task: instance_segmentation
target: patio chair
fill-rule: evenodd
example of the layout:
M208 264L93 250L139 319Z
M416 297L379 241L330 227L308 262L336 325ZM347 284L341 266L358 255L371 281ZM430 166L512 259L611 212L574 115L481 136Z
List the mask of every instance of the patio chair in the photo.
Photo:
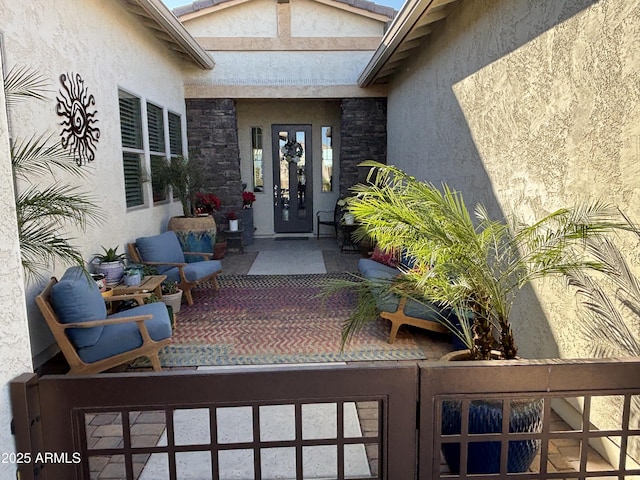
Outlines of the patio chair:
M36 302L55 339L70 367L70 374L89 374L98 373L132 361L141 356L150 358L154 370L162 370L157 352L171 342L172 331L169 314L165 304L161 302L142 305L107 316L105 301L97 285L81 267L70 267L59 281L53 276L43 291L36 298ZM107 300L131 300L133 295L114 295Z
M336 204L333 212L329 211L319 211L316 213L317 223L317 239L320 235L320 225L331 226L334 228L335 236L337 239L338 235L338 228L340 224L340 219L342 207L339 203L339 199ZM334 213L332 217L328 217L330 213Z
M197 252L184 252L174 231L168 231L158 235L138 238L135 243L128 244L129 257L133 262L148 265L155 266L159 274L166 275L168 280L175 281L183 292L188 304L193 306L192 288L206 281L211 281L215 290L220 289L216 277L222 271L221 263L217 260L210 260L213 256L213 252L209 253ZM210 259L189 263L185 262L185 255L195 255Z

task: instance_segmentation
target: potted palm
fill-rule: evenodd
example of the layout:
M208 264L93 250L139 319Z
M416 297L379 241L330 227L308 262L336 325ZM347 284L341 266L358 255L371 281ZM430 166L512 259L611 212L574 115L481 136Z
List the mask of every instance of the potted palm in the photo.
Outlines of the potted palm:
M419 301L432 303L456 313L457 322L443 317L442 322L468 348L458 359L488 360L517 358L518 350L511 323L511 309L521 289L533 280L552 274L568 275L574 272L603 269L605 265L584 248L585 241L598 238L617 229L631 230L632 226L610 205L594 202L558 210L530 225L515 220L507 221L493 220L482 205L476 206L474 219L465 206L462 196L445 185L441 189L410 176L397 168L366 161L363 166L372 167L368 183L355 186L347 207L360 226L357 235L373 239L383 250L400 252L413 260L413 267L384 285L374 281L352 282L354 288L384 288ZM499 471L499 452L482 442L476 442L468 450L468 473L489 473ZM501 425L501 415L489 402L473 402L469 416L476 420L469 428L471 433L491 432ZM526 471L538 448L537 441L510 442L508 468L510 472ZM359 306L343 328L343 345L367 321L374 319L370 307L375 301L366 293L359 295ZM535 401L512 407L512 415L523 415L515 422L534 432L540 426L541 403ZM446 401L443 416L443 434L460 432L460 403ZM453 472L459 468L459 444L450 444L442 451ZM511 458L521 457L524 461L513 465ZM521 446L526 452L514 452Z
M162 188L171 188L174 197L180 200L184 215L172 217L169 221L168 229L176 232L184 251L195 252L212 253L217 231L215 219L211 214L199 215L198 209L208 208L208 213L219 207L219 200L215 195L199 193L203 177L200 165L195 161L186 157L176 156L154 170L154 179ZM188 255L186 261L193 262L203 260L198 256Z

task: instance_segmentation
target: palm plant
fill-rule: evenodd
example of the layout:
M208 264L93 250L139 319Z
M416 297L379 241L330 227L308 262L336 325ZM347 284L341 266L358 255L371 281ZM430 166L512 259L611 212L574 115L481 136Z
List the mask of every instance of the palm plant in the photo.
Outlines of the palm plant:
M203 177L200 166L193 160L182 156L172 156L168 161L158 165L152 172L154 182L157 182L160 188L164 188L171 187L174 197L179 198L183 209L183 215L187 217L195 216L196 196L202 184Z
M421 301L430 302L455 312L459 326L443 318L443 323L467 345L472 359L491 359L497 349L503 359L515 358L518 350L510 322L511 309L518 294L524 286L536 279L549 275L603 269L604 264L584 249L584 240L600 237L613 230L634 228L611 206L601 202L586 202L574 207L557 210L531 225L515 221L505 222L492 219L482 204L475 207L475 220L465 205L462 195L445 185L440 189L431 184L419 181L394 167L366 161L363 165L372 168L367 183L353 187L354 196L348 201L348 209L361 225L358 235L372 238L383 250L401 252L415 261L413 268L385 285L373 285ZM365 298L359 310L344 326L343 342L347 340L366 318L362 313L371 302Z
M29 185L21 191L16 185L16 210L23 269L29 279L40 278L39 271L49 266L56 261L84 266L82 254L66 235L65 230L66 225L73 225L85 229L89 223L96 223L100 221L101 215L98 207L90 196L82 192L80 188L58 183L44 187L38 185L46 175L55 177L55 170L80 177L85 174L58 141L54 142L50 135L35 135L29 138L12 142L11 149L11 157L14 181ZM40 75L25 67L12 69L4 79L7 104L10 106L21 100L30 98L40 100L45 99L47 81Z

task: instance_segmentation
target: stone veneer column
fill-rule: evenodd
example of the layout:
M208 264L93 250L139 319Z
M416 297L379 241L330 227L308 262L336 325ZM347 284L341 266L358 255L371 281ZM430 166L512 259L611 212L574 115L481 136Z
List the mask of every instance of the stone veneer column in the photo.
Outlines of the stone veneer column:
M190 157L202 162L204 179L204 192L216 194L222 201L221 209L214 215L218 225L227 223L226 216L228 212L234 211L240 216L242 205L242 185L240 169L240 157L238 141L236 105L234 99L186 99L187 133Z
M340 198L350 195L349 187L365 180L369 169L358 167L359 163L366 160L374 160L386 164L387 142L387 103L386 98L348 98L342 100L341 105L342 112L341 127L340 158Z

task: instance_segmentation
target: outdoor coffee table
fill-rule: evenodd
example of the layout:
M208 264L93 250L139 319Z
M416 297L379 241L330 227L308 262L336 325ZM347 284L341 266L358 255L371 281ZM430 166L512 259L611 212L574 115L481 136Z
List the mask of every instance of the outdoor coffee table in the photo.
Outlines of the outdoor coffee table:
M122 295L127 295L136 300L140 305L144 303L144 298L148 296L140 294L154 293L158 298L162 297L161 283L167 279L166 275L148 275L143 278L140 284L132 286L128 286L123 282L113 288L113 296Z

